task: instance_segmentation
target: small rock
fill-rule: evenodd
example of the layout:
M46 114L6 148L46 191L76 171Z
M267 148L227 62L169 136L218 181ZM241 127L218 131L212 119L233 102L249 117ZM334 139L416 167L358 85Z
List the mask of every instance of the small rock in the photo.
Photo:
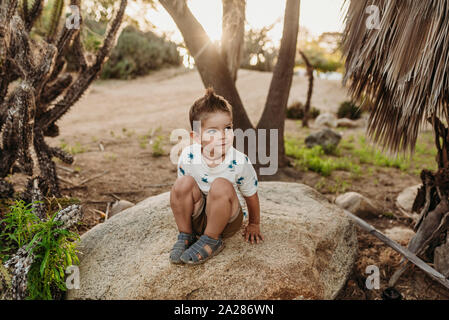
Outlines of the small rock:
M396 205L399 210L406 216L411 218L413 218L416 222L419 216L417 213L413 213L412 210L413 204L415 199L417 195L418 190L422 185L420 184L418 185L412 186L405 189L399 194L396 200Z
M315 126L318 127L323 127L336 128L338 124L337 119L335 115L331 113L323 113L317 117L314 123Z
M308 148L312 148L318 145L322 146L324 150L329 150L334 148L338 145L342 138L340 134L333 131L329 129L324 129L320 131L312 134L308 136L305 140L306 145Z
M108 217L110 218L115 215L119 213L124 210L134 206L135 204L131 202L125 200L121 200L116 202L112 205L111 211L109 213Z
M349 192L339 196L335 201L335 203L342 208L345 209L361 218L375 217L381 214L381 210L376 207L369 199L358 193L354 192Z
M442 245L436 248L434 254L434 262L436 270L438 271L446 277L449 277L449 237L447 237L445 244Z
M384 231L385 235L391 239L399 243L404 245L408 244L411 239L415 234L416 233L412 230L408 228L402 227L394 227Z

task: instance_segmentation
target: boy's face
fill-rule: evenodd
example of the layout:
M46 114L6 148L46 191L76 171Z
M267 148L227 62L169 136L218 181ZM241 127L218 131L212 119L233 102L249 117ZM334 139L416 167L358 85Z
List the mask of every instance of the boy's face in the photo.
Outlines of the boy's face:
M221 158L229 149L233 143L234 137L232 119L228 113L224 112L217 112L206 115L206 118L201 121L201 137L198 133L194 132L194 140L202 145L203 152L208 158L217 159Z

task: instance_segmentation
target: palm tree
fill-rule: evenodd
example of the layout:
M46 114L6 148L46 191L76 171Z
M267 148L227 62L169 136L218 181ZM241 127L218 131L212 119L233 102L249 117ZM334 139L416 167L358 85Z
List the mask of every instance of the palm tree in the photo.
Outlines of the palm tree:
M354 99L362 99L365 94L371 97L374 103L374 108L370 116L367 133L374 143L381 145L383 152L386 148L391 154L408 153L413 154L420 128L427 122L433 125L438 153L437 160L439 169L434 173L424 169L421 174L422 186L419 191L413 207L416 212L420 213L420 218L415 226L416 234L408 245L408 249L416 254L432 257L435 248L443 243L448 226L449 214L449 131L447 125L449 121L449 80L447 70L449 59L449 7L446 0L423 1L379 0L358 0L350 2L343 45L346 62L345 82L349 83L350 91ZM366 9L372 5L376 5L380 13L378 28L368 28ZM392 286L407 266L406 262L389 281Z

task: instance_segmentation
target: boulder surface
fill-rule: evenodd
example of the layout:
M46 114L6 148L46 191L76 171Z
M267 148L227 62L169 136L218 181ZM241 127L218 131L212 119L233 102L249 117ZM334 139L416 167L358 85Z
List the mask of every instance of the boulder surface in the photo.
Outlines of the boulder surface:
M195 266L169 264L169 253L176 239L178 232L170 207L168 192L146 199L90 230L81 237L80 249L80 288L69 290L66 297L70 299L291 299L333 299L344 285L353 267L357 253L356 227L339 207L331 203L317 191L303 184L278 182L260 182L259 187L259 196L261 207L261 229L266 241L258 245L244 242L240 232L225 241L225 247L222 252L203 264Z

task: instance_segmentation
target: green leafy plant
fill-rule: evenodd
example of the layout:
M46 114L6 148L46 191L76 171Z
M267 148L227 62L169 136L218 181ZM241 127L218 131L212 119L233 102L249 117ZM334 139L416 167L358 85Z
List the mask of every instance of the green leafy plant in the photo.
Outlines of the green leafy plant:
M79 264L79 260L77 256L76 241L79 240L79 235L71 231L61 228L62 221L55 221L56 212L50 219L37 225L37 231L28 246L30 249L35 242L36 246L31 250L35 257L34 262L28 274L28 290L29 294L28 299L36 299L51 300L58 296L58 290L62 291L66 291L66 286L64 281L66 268L74 264Z
M33 205L37 204L42 202L36 201L27 205L23 200L19 200L10 206L10 212L6 214L0 222L2 226L0 237L0 243L1 247L0 256L0 261L6 261L18 250L23 247L33 255L33 262L27 276L27 299L57 299L62 296L62 292L66 290L65 281L65 271L68 266L79 264L76 247L77 243L80 239L78 234L72 231L65 229L62 221L55 219L59 211L49 215L48 219L41 220L35 215ZM7 279L7 276L1 275L3 280Z
M16 200L14 205L10 206L10 212L6 214L5 218L1 221L4 227L0 235L0 254L4 255L2 260L7 260L9 253L13 252L27 243L31 240L35 231L34 229L36 225L40 220L33 212L32 204L27 204L22 200Z

